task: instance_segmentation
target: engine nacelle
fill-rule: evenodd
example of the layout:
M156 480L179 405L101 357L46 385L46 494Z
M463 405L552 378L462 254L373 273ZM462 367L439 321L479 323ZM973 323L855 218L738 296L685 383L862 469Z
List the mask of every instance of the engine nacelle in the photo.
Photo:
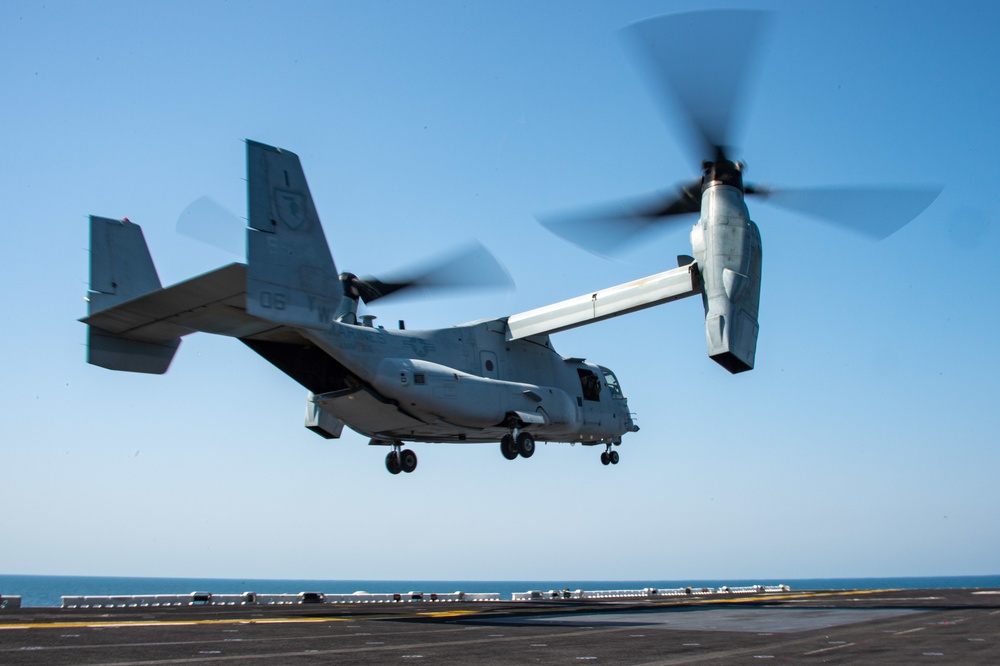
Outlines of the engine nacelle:
M706 336L709 356L733 374L753 369L758 331L758 317L762 253L759 230L750 218L740 189L729 185L716 184L705 189L702 199L701 218L691 232L692 248L703 280L703 300L706 316Z
M380 393L397 401L404 410L434 415L452 424L470 427L485 428L503 424L508 415L512 413L522 416L525 424L538 429L554 432L564 430L558 426L577 427L579 419L576 407L568 394L560 389L492 379L470 374L439 364L418 359L386 358L380 362L373 384Z

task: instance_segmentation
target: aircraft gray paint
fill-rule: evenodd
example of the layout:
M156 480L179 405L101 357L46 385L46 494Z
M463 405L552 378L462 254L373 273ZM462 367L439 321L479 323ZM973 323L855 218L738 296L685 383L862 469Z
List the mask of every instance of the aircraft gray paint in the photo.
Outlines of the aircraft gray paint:
M371 439L371 443L392 446L386 464L391 473L414 470L417 457L402 442L499 442L506 458L531 457L537 441L603 445L602 463L617 463L619 454L610 447L621 443L624 433L638 431L614 373L607 368L557 354L547 334L698 293L698 275L694 265L519 315L427 331L387 330L357 316L360 294L351 274L338 275L298 157L293 153L248 140L249 221L246 264L235 263L167 288L161 287L140 227L129 221L91 216L91 271L88 324L88 362L109 369L149 373L165 373L184 335L198 331L236 337L309 390L306 426L326 438L339 438L345 425Z
M299 160L294 153L247 140L249 206L246 264L236 263L162 289L140 227L126 220L91 217L91 270L88 325L88 362L117 371L165 373L184 335L198 331L236 337L308 390L306 426L326 438L339 438L345 425L370 438L370 443L391 446L385 464L391 473L413 472L418 460L403 442L498 442L505 458L531 457L537 440L603 446L602 464L617 464L622 436L637 429L615 374L609 368L556 354L549 336L553 333L698 294L703 297L708 355L732 373L751 370L755 363L761 271L761 238L743 200L746 194L766 195L794 208L811 210L802 197L743 184L743 164L727 158L727 138L741 66L730 54L750 51L762 20L760 12L732 11L683 14L649 20L633 26L676 93L691 123L703 162L701 179L672 193L631 205L633 214L597 217L621 237L629 224L641 227L700 212L690 235L694 257L678 256L679 268L509 317L426 331L386 330L357 315L359 299L367 303L400 287L337 272ZM896 213L881 226L885 236L915 217L936 197L938 190L837 190L841 198L894 203ZM726 72L720 82L689 80L691 70L676 52L677 36L702 36L723 31L732 49L699 53L700 72ZM553 231L574 233L575 219L567 226Z

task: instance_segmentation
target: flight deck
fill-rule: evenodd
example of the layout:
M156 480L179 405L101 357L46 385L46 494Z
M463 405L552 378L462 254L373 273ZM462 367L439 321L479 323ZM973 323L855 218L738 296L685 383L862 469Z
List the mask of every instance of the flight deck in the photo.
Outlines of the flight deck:
M398 663L469 664L728 664L778 660L807 663L952 664L1000 664L1000 590L970 589L884 590L779 592L753 595L714 594L705 596L612 600L570 599L519 601L430 601L376 604L316 604L102 608L10 608L0 611L0 664L102 664L106 665L209 664L375 664Z

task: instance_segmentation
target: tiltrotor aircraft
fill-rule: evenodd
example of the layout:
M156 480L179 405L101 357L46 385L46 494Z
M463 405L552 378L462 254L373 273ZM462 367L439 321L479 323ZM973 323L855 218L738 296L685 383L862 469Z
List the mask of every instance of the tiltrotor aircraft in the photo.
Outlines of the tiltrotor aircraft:
M248 140L249 221L246 264L236 263L162 289L140 227L132 222L91 216L91 265L88 324L88 362L110 369L150 373L165 373L184 335L199 331L235 337L309 390L306 426L326 438L339 438L345 425L391 449L385 461L390 473L413 472L418 458L402 442L499 442L505 458L532 457L536 440L603 445L602 463L618 463L618 453L611 448L625 433L637 430L615 375L607 368L556 354L547 334L595 319L594 310L620 311L629 304L614 293L587 295L585 304L572 301L538 311L435 330L387 330L358 315L359 300L368 303L402 286L337 272L299 160L296 154ZM671 289L694 294L692 273L685 267L682 277L668 281Z
M615 374L605 367L556 353L549 334L694 295L704 298L708 355L734 374L754 368L761 261L760 233L748 214L743 195L765 191L743 184L741 163L730 161L724 142L744 64L732 54L746 55L760 24L757 12L702 12L648 20L630 27L674 90L707 159L700 182L684 186L679 194L629 207L626 213L563 216L543 221L555 231L577 239L593 220L616 237L678 213L701 213L691 233L694 257L679 257L679 268L520 314L427 331L375 328L370 317L358 317L359 301L369 303L409 285L337 272L298 157L294 153L247 140L248 204L246 264L234 263L163 289L139 226L128 221L92 216L88 331L88 362L111 370L164 374L185 335L198 331L235 337L308 390L306 427L326 438L339 438L345 425L390 450L385 462L390 473L413 472L418 458L403 442L498 442L505 458L532 457L537 441L603 446L602 464L617 464L623 434L638 431ZM887 199L910 205L890 223L897 228L920 212L937 194L928 190L834 192L835 196ZM677 54L670 49L676 35L721 28L733 31L716 51ZM690 81L691 72L712 72L716 64L729 74ZM820 200L828 201L832 191L820 191Z

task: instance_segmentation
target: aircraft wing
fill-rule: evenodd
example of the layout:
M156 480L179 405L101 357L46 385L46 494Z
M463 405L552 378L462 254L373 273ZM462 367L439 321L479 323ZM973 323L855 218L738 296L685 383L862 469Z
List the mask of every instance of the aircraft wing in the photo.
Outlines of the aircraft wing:
M701 282L696 263L691 263L676 269L605 289L508 317L509 340L518 339L536 335L545 335L585 325L702 293Z

